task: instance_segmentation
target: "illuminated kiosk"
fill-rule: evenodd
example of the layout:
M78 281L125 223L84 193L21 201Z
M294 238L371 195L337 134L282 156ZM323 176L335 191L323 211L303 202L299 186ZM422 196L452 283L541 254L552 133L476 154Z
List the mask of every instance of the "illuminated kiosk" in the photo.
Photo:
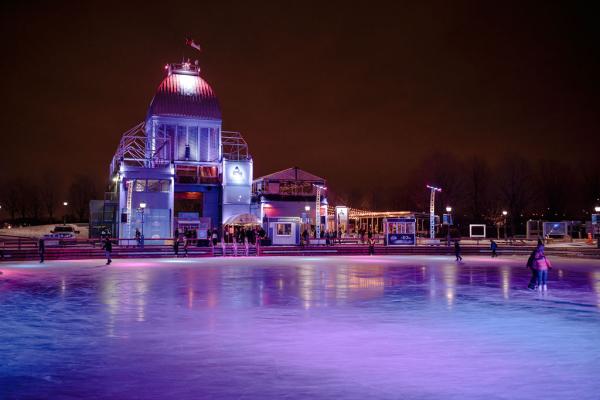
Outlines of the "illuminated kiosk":
M384 238L384 244L387 246L412 246L416 245L416 220L414 216L407 216L409 217L387 218L383 218Z
M321 231L325 232L328 205L326 196L322 195L322 187L326 186L326 180L297 167L292 167L260 177L254 180L252 185L253 201L253 213L257 215L273 244L299 244L302 230L307 229L312 240L316 234L317 223L321 222ZM317 197L319 202L319 213L321 217L317 220ZM320 189L322 196L317 196Z
M160 84L151 102L145 121L124 133L111 163L110 172L114 184L113 193L118 200L120 216L117 226L119 239L132 239L137 229L144 232L146 240L173 237L176 228L194 238L205 239L207 229L220 227L223 221L235 215L250 213L250 194L252 178L252 160L243 137L238 132L223 132L221 128L222 120L218 100L211 87L201 78L199 65L186 62L179 64L170 64L165 67L166 76ZM146 203L145 209L140 210L139 203Z

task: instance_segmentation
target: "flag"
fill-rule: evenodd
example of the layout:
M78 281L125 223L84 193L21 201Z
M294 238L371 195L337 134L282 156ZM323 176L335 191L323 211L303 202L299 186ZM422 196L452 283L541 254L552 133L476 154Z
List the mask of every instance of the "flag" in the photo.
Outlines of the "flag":
M193 39L188 37L187 39L186 37L186 45L188 45L195 49L199 51L201 51L201 46L196 43L195 42Z

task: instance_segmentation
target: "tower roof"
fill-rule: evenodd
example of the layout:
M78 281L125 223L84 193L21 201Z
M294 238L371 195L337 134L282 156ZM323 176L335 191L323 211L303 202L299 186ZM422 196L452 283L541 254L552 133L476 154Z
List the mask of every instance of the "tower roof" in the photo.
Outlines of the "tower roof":
M200 69L197 65L193 65L189 63L171 64L166 66L167 74L159 86L148 110L148 116L162 116L189 117L212 120L221 120L221 112L217 97L208 83L199 76Z

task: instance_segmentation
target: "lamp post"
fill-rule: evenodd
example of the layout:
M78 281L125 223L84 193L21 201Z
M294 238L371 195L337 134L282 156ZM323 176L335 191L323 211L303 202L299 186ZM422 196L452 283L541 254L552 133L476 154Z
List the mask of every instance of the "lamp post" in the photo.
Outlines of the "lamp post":
M63 203L64 208L65 207L64 211L63 220L63 225L66 225L66 216L68 203L69 202L65 201Z
M451 218L452 207L448 206L446 206L447 218L447 246L450 246L450 238L451 240L450 233L450 227L452 224L452 216Z
M141 234L141 248L145 247L144 246L144 212L147 205L144 201L139 204L139 208L141 213L141 223L142 227Z
M596 233L597 239L597 248L600 248L600 236L598 233ZM600 206L595 206L594 209L597 214L600 214ZM598 227L598 223L596 223L596 226L593 226L595 232L599 232L598 231L600 230L600 227ZM598 219L598 216L597 217Z
M505 210L502 211L503 218L504 236L506 242L507 240L507 229L506 224L508 212Z

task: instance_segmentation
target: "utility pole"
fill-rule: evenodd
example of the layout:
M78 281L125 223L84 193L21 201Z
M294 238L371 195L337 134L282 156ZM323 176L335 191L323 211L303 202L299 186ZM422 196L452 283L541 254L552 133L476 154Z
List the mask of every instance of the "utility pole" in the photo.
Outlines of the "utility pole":
M428 185L426 187L431 190L430 191L430 239L434 240L435 238L435 194L436 192L440 192L443 190L440 188Z
M317 243L320 243L321 223L320 224L321 210L321 190L326 190L326 187L319 185L314 184L312 185L316 188L315 221L315 227Z

